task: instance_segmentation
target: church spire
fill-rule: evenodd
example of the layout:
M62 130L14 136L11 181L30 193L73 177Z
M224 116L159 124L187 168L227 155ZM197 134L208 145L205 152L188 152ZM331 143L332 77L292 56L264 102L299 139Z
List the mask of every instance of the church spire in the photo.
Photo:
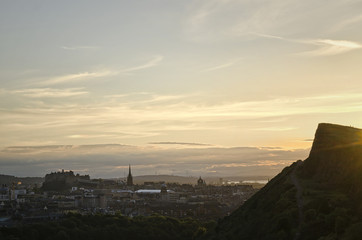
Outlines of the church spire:
M129 163L129 173L127 177L127 186L133 186L133 178L131 172L131 166Z

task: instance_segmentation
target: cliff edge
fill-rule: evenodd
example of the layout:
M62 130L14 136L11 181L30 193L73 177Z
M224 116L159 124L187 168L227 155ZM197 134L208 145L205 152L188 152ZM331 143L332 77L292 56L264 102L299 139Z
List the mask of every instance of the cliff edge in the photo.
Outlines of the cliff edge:
M315 136L309 158L317 155L322 152L327 152L331 150L347 148L352 146L356 146L361 145L362 141L362 130L357 128L339 125L327 123L320 123L316 131Z
M300 173L302 177L312 179L315 181L319 181L332 186L346 188L354 194L360 191L361 189L359 185L362 183L362 130L357 128L332 124L322 123L318 125L315 137L309 157L304 162Z

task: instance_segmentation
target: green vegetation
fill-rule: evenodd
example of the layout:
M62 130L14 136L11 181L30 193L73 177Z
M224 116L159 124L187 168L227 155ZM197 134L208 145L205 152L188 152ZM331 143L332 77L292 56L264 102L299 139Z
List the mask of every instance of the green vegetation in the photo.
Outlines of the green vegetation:
M165 240L170 239L174 240L193 239L203 236L207 237L207 232L215 226L215 222L202 223L192 219L184 219L180 220L172 218L160 216L140 217L130 218L118 215L90 215L84 216L76 214L70 214L60 221L18 226L14 228L0 228L0 239L9 240L21 239L33 240L41 240L60 239L64 240L79 239L91 240L94 239L105 239L110 240L115 239L154 240Z
M286 168L240 208L228 217L224 218L218 225L214 239L289 239L318 240L342 240L361 239L362 233L362 190L361 186L362 180L362 131L358 129L329 124L320 124L313 145L310 156L304 162L299 161Z
M299 178L303 190L302 197L303 202L302 206L302 222L298 222L299 216L299 208L296 195L297 191L296 187L291 183L290 178L291 172L295 169L299 168L295 162L293 165L287 168L270 182L266 187L262 189L230 216L223 219L217 227L215 239L294 239L295 236L299 236L298 239L308 240L347 239L359 239L362 234L362 216L361 212L357 210L360 202L355 201L352 193L339 188L333 188L329 185L322 182L314 182L310 180Z

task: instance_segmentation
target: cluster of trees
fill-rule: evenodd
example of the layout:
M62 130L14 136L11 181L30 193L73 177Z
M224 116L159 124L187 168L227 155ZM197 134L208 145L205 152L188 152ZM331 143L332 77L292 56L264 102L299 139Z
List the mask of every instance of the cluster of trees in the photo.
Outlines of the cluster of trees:
M318 239L322 240L345 239L352 240L361 238L362 234L362 215L358 208L360 202L356 202L351 193L345 189L341 189L334 185L334 187L326 182L318 182L308 179L302 179L304 190L303 194L304 202L303 210L304 214L304 221L302 231L303 239Z
M105 239L110 240L115 239L119 240L123 239L146 240L184 240L196 239L211 233L208 229L213 229L216 223L212 222L202 223L193 219L176 219L157 215L148 217L138 217L130 218L119 215L90 215L84 216L77 214L68 214L66 217L59 221L50 222L27 225L23 225L12 228L0 228L0 239L9 240L25 239L30 240L48 240L52 239L67 240L76 239L93 240Z

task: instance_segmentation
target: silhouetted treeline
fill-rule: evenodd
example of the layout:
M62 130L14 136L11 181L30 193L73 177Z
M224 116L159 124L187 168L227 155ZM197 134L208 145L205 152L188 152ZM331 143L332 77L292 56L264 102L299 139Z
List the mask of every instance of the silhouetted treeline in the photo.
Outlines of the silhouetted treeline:
M100 240L105 239L110 240L115 239L119 240L123 239L144 240L168 240L186 240L195 239L199 237L207 235L208 229L213 229L215 222L202 223L193 219L177 219L161 216L139 217L130 218L118 215L92 215L84 216L77 214L69 214L62 220L55 222L50 222L28 225L23 225L12 228L0 228L0 239L9 240L23 239L32 240L51 240L49 239L70 240L74 239L81 240Z

